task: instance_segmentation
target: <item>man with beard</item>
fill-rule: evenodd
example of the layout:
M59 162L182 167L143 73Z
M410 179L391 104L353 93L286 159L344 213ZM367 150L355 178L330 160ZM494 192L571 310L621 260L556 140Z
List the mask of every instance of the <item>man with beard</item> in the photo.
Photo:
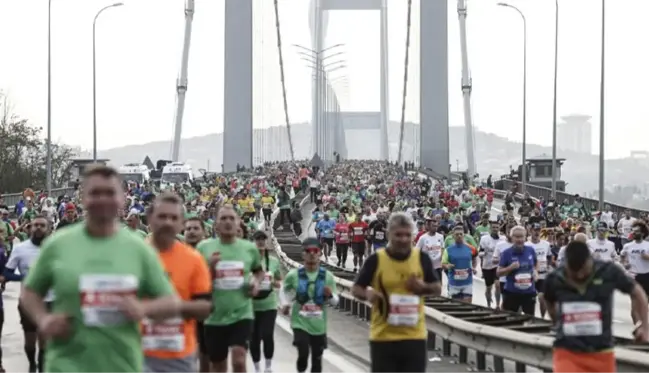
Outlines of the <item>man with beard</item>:
M33 264L40 254L40 245L50 232L50 223L46 217L39 215L34 218L31 223L31 232L30 239L22 242L15 246L5 267L3 275L5 281L21 281L28 273ZM29 363L29 372L35 372L37 371L44 372L43 360L45 348L45 341L38 337L37 326L25 312L19 303L18 308L22 327L24 334L24 350ZM44 298L48 308L50 308L53 297L52 291ZM36 346L37 340L39 345L38 352L38 366L36 359ZM15 274L17 269L20 274Z
M184 229L185 243L195 249L199 243L206 238L206 232L204 228L204 224L200 217L194 216L185 220ZM198 346L199 368L199 372L209 372L209 358L207 354L207 349L204 336L204 325L201 320L197 320L196 330L196 334Z

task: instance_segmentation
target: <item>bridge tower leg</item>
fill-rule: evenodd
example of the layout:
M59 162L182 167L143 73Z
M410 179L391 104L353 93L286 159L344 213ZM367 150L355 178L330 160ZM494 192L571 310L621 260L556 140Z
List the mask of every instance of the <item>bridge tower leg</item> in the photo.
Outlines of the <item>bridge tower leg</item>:
M223 167L225 172L236 171L237 165L248 167L252 167L253 139L253 8L253 0L225 0L224 72L224 123L223 146Z
M429 168L438 173L448 177L450 173L449 146L448 83L448 6L447 1L420 0L420 120L420 163L422 167Z
M389 77L388 52L388 22L387 13L388 11L387 0L381 0L380 13L380 57L381 61L380 66L380 72L381 76L380 81L380 91L381 95L380 100L380 114L381 112L380 137L381 141L380 156L381 160L389 160L388 130L389 116L389 91L388 87Z

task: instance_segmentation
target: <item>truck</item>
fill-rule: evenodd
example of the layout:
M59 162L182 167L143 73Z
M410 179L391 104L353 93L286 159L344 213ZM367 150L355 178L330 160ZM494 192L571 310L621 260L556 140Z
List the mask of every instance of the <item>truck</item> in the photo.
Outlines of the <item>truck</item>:
M194 179L193 173L192 169L190 165L182 162L174 162L167 164L163 167L161 179L162 182L168 184L179 184L193 181Z
M150 171L147 166L141 164L135 163L130 163L119 167L118 171L122 179L126 181L131 181L135 182L140 183L150 180Z

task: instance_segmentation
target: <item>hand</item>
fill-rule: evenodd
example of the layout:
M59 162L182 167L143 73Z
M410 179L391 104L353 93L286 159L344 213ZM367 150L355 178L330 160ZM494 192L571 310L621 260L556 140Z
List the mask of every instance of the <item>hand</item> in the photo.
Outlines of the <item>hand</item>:
M259 292L259 285L257 281L256 280L252 280L249 285L249 295L253 297L257 296Z
M475 268L472 269L473 275L476 275L477 273L477 269Z
M323 290L324 294L324 296L328 298L332 296L332 291L330 287L326 286L325 286Z
M384 300L383 296L380 292L376 292L376 291L370 288L367 288L366 293L367 301L371 303L376 303Z
M644 325L640 325L634 330L633 334L636 342L646 343L649 339L649 327Z
M281 313L284 315L289 315L290 307L289 305L285 305L281 307Z
M406 287L407 289L415 294L420 294L422 291L424 286L425 286L424 282L420 279L418 279L415 275L411 275L406 282Z
M447 264L446 265L446 269L449 270L453 269L454 268L454 264L449 263Z
M146 315L146 311L144 305L134 296L131 295L122 297L121 302L119 305L120 310L131 320L136 321L141 321Z
M520 267L520 263L518 262L515 262L511 263L509 267L512 269L518 269Z
M71 327L68 316L64 314L48 314L42 318L38 324L38 328L39 332L44 339L55 338L64 338L68 336L71 330Z
M220 260L220 252L214 252L208 260L210 268L213 268L217 265Z

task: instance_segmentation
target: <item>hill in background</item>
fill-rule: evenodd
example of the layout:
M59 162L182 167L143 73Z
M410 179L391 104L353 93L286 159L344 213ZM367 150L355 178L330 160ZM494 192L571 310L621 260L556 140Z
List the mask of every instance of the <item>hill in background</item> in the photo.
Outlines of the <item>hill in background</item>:
M521 160L521 143L509 141L505 138L476 130L476 150L478 171L483 179L491 173L495 179L509 172L510 166L517 168ZM612 197L616 203L630 203L629 198L638 198L638 194L648 195L645 176L649 174L649 161L634 159L617 159L606 161L606 172L607 188L616 195ZM559 156L567 159L563 169L562 177L568 183L567 192L591 196L598 187L598 156L566 152L560 152ZM213 171L220 171L222 162L222 151L223 137L221 132L197 137L183 139L181 146L181 159L191 164L194 169L204 168ZM132 145L100 151L99 156L111 160L111 164L118 165L134 162L141 162L147 154L154 162L160 159L168 159L171 151L169 140L138 145ZM350 158L379 158L379 131L347 131L346 140ZM257 131L257 136L263 137L267 144L275 144L266 146L266 159L280 158L284 159L288 157L287 143L284 127L273 127L262 131ZM292 125L292 132L296 159L307 159L313 156L311 149L311 125L304 123ZM450 140L450 162L454 171L457 166L457 159L461 170L466 168L466 156L464 136L464 127L451 127L449 136ZM414 134L419 127L406 122L404 137L404 160L411 160L413 152L412 146ZM398 150L399 122L389 122L390 158L395 160ZM527 154L529 158L551 153L552 148L528 143Z

